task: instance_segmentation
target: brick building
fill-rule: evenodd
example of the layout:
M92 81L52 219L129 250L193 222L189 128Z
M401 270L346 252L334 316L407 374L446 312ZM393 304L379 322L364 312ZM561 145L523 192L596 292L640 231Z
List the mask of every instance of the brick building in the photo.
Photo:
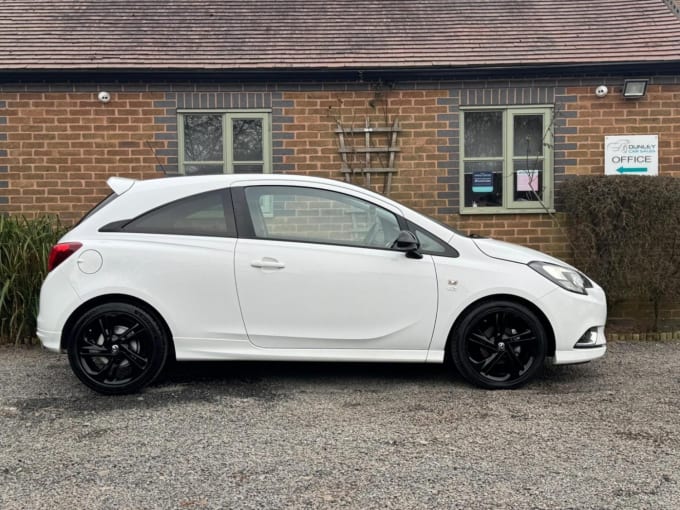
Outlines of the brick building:
M416 209L467 230L527 245L569 260L566 238L546 211L569 214L560 207L560 184L571 175L604 173L604 135L658 134L659 174L680 176L680 11L674 0L624 0L613 2L538 0L533 2L460 0L380 1L265 0L258 2L190 0L185 2L66 0L59 2L4 0L0 6L0 213L32 215L57 212L67 223L75 220L106 194L105 178L114 175L144 178L207 172L292 172L343 179L343 154L346 169L394 168L389 195ZM648 84L642 98L623 98L624 81L639 79ZM372 126L372 153L339 152L341 134L349 150L365 146L362 128ZM376 148L389 145L395 121L399 121L393 162ZM373 186L382 191L382 174L373 174ZM601 84L609 90L602 98L595 94ZM99 99L101 91L111 96L108 103ZM360 172L355 182L366 184Z

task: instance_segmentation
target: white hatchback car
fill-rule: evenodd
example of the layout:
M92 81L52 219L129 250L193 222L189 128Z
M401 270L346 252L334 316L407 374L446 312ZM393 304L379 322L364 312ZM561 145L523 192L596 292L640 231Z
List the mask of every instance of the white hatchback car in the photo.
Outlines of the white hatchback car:
M468 237L380 195L346 183L310 177L281 175L218 175L138 181L113 177L107 182L114 192L59 241L50 254L48 275L41 290L38 335L46 349L67 352L74 373L90 388L105 394L134 392L155 380L170 356L180 360L281 360L419 362L441 363L449 357L465 380L484 388L514 388L530 380L548 357L555 364L582 363L605 355L606 300L602 289L572 267L543 253L490 239Z

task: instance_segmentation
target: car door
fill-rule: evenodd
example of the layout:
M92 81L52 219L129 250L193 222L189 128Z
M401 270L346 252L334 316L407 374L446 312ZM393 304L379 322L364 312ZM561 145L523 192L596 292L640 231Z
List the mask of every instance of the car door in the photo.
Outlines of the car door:
M396 212L386 207L332 188L283 185L243 185L233 189L240 234L235 253L235 276L243 318L250 341L258 347L297 349L362 349L427 350L433 330L437 306L437 286L433 259L427 255L420 259L408 258L404 253L389 248L402 226Z

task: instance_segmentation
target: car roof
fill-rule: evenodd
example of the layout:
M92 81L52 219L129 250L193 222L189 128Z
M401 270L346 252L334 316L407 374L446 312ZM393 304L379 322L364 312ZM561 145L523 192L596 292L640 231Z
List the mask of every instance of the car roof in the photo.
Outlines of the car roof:
M339 185L349 188L368 190L336 180L311 176L282 174L230 174L198 175L194 176L176 175L145 180L138 180L121 177L111 177L106 182L113 191L120 194L128 190L134 185L135 187L154 188L173 187L182 181L186 183L189 179L192 183L200 183L208 185L213 184L217 186L228 186L240 181L255 181L282 180L294 182L309 182L330 185L328 184Z

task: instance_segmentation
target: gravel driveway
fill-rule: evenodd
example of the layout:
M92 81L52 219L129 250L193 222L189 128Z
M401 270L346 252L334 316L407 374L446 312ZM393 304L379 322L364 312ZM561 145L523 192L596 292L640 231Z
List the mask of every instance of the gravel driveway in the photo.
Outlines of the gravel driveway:
M0 348L0 509L282 508L518 508L623 508L678 509L680 503L680 342L650 343L616 342L603 360L573 367L551 367L535 382L522 390L489 392L472 388L437 365L376 365L245 363L182 364L140 395L104 398L89 391L72 376L66 358L36 349Z

